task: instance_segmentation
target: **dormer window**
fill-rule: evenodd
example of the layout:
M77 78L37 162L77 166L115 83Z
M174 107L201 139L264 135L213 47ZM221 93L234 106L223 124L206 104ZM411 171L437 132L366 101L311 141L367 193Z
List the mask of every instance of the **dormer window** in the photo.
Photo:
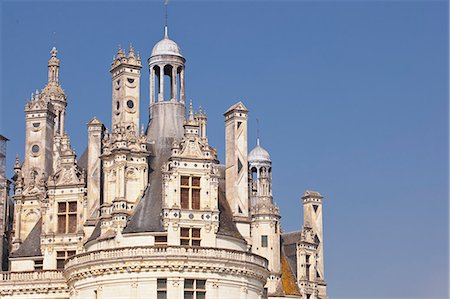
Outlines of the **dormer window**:
M186 209L199 210L200 208L200 190L201 192L200 183L200 177L186 176L181 176L181 182L180 203L182 209Z

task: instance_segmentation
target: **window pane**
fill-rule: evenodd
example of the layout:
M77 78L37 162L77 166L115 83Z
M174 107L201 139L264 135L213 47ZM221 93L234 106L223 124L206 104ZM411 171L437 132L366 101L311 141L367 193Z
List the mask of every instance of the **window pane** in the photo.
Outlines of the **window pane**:
M59 215L58 218L58 233L66 233L66 216L64 215Z
M58 213L64 213L66 210L66 202L61 202L63 203L58 203Z
M193 289L194 287L194 280L190 279L185 279L184 286L185 289Z
M57 259L57 269L63 269L64 267L64 261L66 260L62 259Z
M167 280L165 279L157 279L157 289L163 289L163 290L167 288Z
M157 294L157 299L167 299L167 295L166 291L158 291Z
M196 210L200 209L200 189L192 189L192 209L196 209Z
M184 186L189 186L189 177L187 176L182 176L181 179L181 185Z
M198 177L192 177L192 186L199 187L200 187L200 178Z
M189 237L189 228L181 228L181 237Z
M268 247L268 239L267 235L262 235L261 238L261 246L264 247Z
M57 251L57 257L61 257L65 258L65 252L63 251Z
M77 210L77 202L69 202L69 212L76 212Z
M184 299L191 299L195 298L193 296L193 292L191 291L185 291L184 294Z
M192 240L192 246L200 246L200 240Z
M197 280L196 283L196 289L199 290L204 290L205 288L206 280Z
M167 236L155 236L155 244L167 244Z
M189 209L189 188L181 188L181 201L180 199L181 204L181 208L184 209Z
M189 240L187 239L182 239L180 244L183 246L189 246Z
M192 237L195 238L200 238L200 229L198 228L193 228L192 231Z
M206 297L205 295L207 294L204 292L197 292L196 297L196 299L205 299Z
M76 254L76 251L67 251L67 257L69 257Z
M76 221L77 219L76 215L69 215L69 225L68 232L71 233L75 233L76 231L77 224Z

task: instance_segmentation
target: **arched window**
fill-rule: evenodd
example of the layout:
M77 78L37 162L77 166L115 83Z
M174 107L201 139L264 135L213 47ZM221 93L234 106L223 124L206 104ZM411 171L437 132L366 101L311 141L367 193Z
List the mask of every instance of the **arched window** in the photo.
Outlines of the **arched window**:
M160 92L160 68L159 66L155 66L153 67L154 79L154 90L152 90L152 91L155 101L158 101L158 96Z
M169 100L173 98L174 96L172 88L173 83L172 72L173 67L170 65L165 65L164 68L164 100Z

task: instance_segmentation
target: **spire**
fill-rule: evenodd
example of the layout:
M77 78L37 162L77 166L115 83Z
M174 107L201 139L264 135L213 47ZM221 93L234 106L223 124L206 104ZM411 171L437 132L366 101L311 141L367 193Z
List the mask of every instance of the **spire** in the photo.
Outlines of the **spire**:
M17 153L16 156L14 165L14 169L19 169L20 167L19 155Z
M193 106L192 99L190 100L189 111L189 115L188 120L190 121L194 121L194 117Z
M135 57L134 50L134 49L131 42L130 43L128 57L133 57L133 58Z
M56 47L52 47L51 52L51 57L48 62L48 83L54 82L57 83L58 81L59 71L59 67L60 65L59 60L56 55L57 55L58 51L57 51Z

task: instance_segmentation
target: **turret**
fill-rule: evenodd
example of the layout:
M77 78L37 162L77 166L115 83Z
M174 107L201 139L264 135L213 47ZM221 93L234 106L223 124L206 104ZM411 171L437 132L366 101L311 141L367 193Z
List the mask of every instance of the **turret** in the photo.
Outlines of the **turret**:
M153 47L151 55L148 61L150 76L150 91L149 126L147 134L149 141L156 141L156 148L162 142L169 147L173 139L181 140L183 136L183 126L185 119L185 86L184 82L185 60L181 53L181 49L173 40L169 39L167 25L165 31L164 38Z
M251 205L250 211L251 217L252 252L265 257L269 262L268 267L271 273L267 285L269 295L275 293L278 285L280 284L281 271L280 254L280 217L279 208L274 204L272 194L272 164L269 153L261 146L258 137L256 146L248 155L249 182Z

